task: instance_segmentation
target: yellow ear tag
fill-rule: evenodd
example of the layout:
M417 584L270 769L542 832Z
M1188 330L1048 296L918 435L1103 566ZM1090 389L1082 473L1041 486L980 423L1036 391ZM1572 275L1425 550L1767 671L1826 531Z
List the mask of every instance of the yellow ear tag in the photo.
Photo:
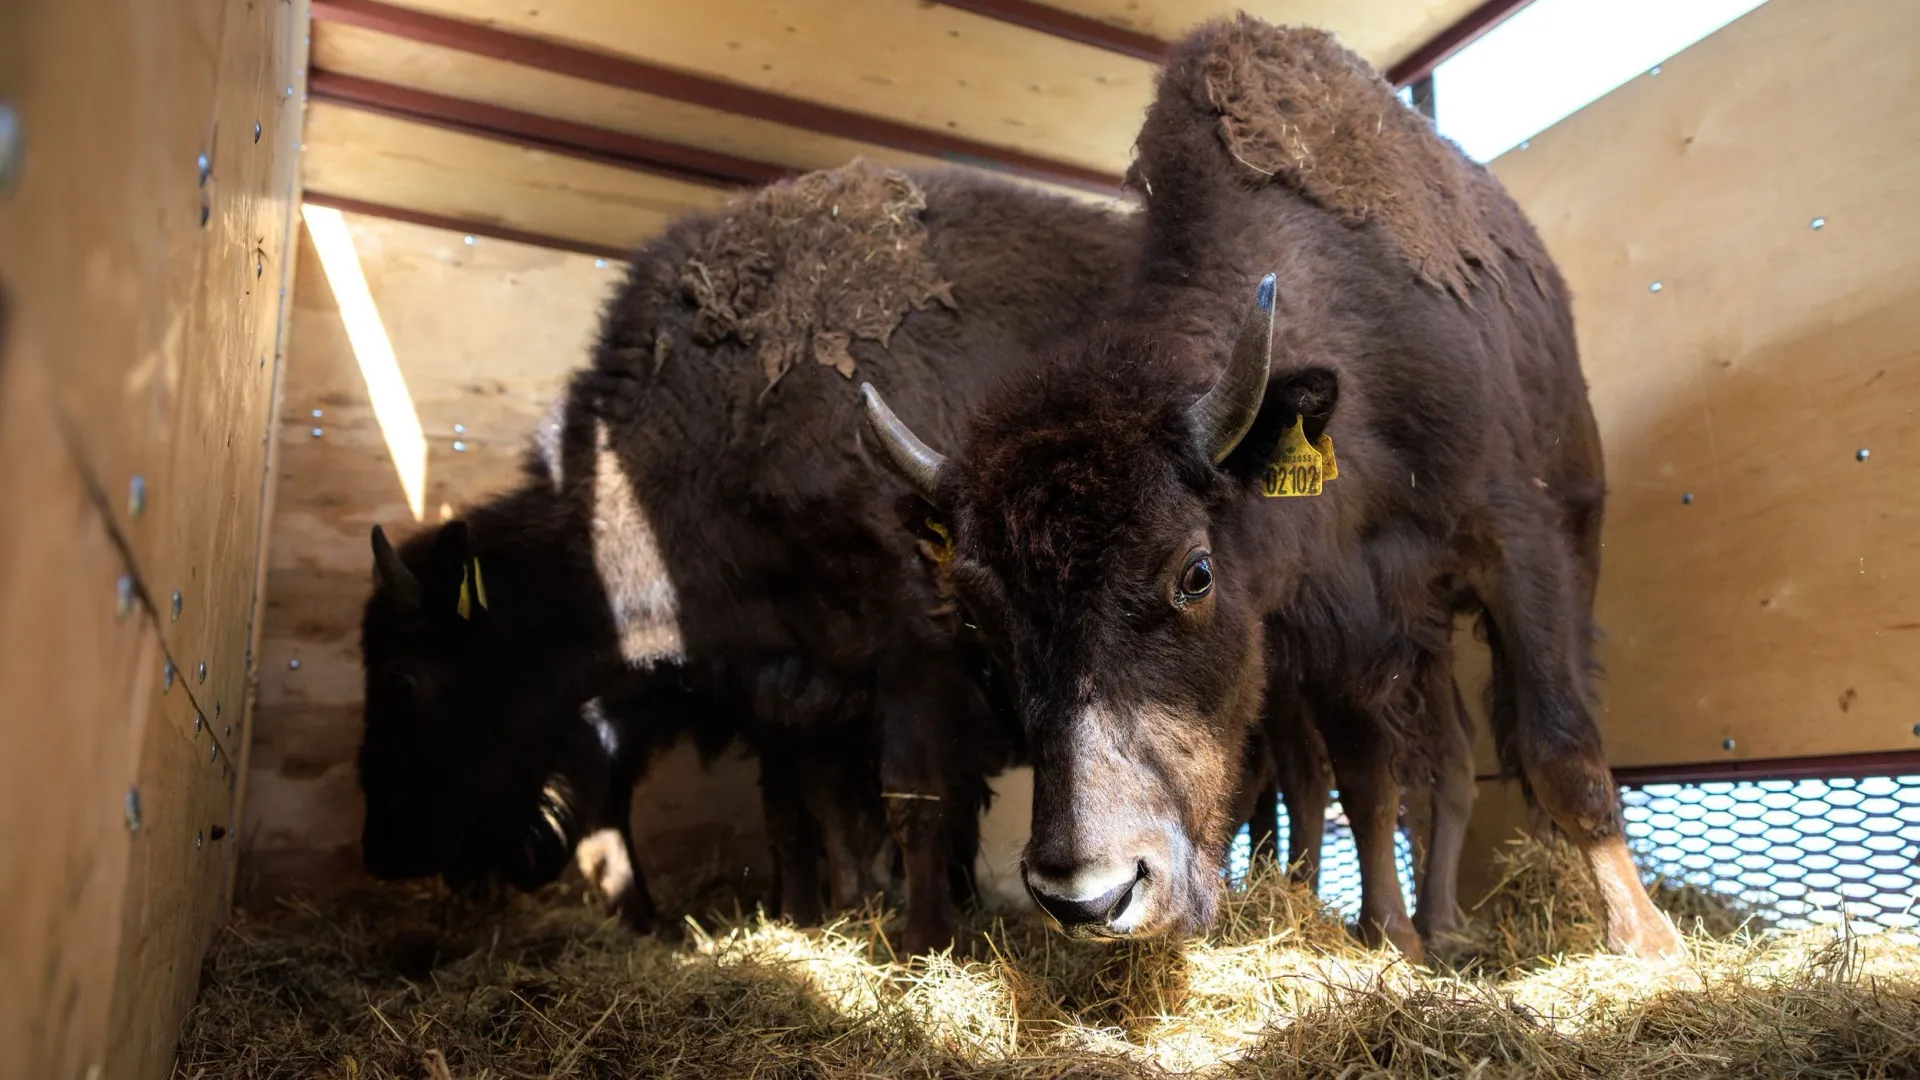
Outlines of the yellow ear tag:
M932 557L938 566L944 568L952 554L952 540L950 532L941 524L932 518L924 520L928 528L940 538L940 545L928 545L933 548Z
M471 620L471 610L470 573L468 568L463 566L462 580L460 585L456 609L459 616L464 620Z
M1304 431L1304 418L1296 418L1296 424L1283 438L1263 480L1263 494L1268 498L1318 496L1322 490L1324 461L1321 452L1307 441Z
M1323 459L1323 480L1329 482L1337 479L1339 474L1335 457L1333 445L1330 434L1323 433L1315 445Z
M489 608L479 562L477 558L471 558L468 566L463 567L463 573L457 603L457 612L462 619L470 620L472 616L472 601L477 598L479 606L483 610Z
M489 606L479 560L475 557L471 559L472 574L475 596L481 609L486 610Z

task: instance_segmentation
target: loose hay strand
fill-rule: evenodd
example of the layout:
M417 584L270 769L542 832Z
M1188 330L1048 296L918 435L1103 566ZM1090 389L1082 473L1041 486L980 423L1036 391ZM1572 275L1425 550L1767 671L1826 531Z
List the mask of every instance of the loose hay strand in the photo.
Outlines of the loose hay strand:
M556 887L483 921L463 913L429 889L362 891L237 917L207 961L202 993L177 1059L175 1077L479 1080L512 1077L1164 1077L1475 1077L1920 1076L1920 946L1850 928L1771 934L1714 895L1662 886L1654 894L1689 932L1690 962L1665 968L1592 952L1601 935L1589 880L1563 845L1524 841L1505 852L1501 887L1474 910L1460 967L1428 970L1360 946L1330 913L1268 866L1227 898L1217 931L1205 941L1104 946L1062 941L1030 919L978 918L951 953L893 962L879 910L810 931L754 915L688 921L683 941L635 937Z

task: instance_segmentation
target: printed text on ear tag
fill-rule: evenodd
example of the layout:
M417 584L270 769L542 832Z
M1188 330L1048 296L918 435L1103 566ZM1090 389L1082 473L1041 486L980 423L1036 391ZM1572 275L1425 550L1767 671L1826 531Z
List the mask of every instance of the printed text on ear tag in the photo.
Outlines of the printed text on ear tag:
M1322 492L1324 459L1319 451L1307 441L1304 431L1304 418L1296 418L1296 424L1283 438L1263 480L1263 494L1267 497L1293 497L1316 496Z

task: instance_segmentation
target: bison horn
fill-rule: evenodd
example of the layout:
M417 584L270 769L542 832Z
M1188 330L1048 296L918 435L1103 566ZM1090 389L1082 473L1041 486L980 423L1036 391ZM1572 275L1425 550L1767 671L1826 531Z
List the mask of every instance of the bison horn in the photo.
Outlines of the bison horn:
M1254 424L1261 407L1270 369L1276 287L1276 276L1270 273L1260 281L1253 308L1242 327L1227 367L1211 389L1193 405L1190 414L1193 426L1209 459L1216 465L1226 459Z
M861 391L869 427L885 452L894 469L929 501L933 501L941 470L945 462L945 457L930 448L902 423L871 384L863 382Z
M395 606L403 612L417 611L423 603L420 583L398 556L380 526L376 524L371 530L376 582L385 587L392 596Z

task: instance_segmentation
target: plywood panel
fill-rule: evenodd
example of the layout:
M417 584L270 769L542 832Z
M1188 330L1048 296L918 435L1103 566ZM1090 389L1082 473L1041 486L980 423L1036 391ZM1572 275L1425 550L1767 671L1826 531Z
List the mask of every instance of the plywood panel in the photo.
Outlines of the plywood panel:
M796 98L826 104L1120 175L1152 92L1154 68L1145 62L937 4L866 0L801 5L769 0L713 0L695 5L656 0L639 3L591 0L535 5L497 0L407 0L401 5L701 73Z
M0 310L0 505L32 508L33 527L0 530L0 740L11 749L0 766L0 960L0 1077L82 1077L105 1060L128 852L124 798L137 781L135 738L161 668L158 630L134 603L125 615L116 614L117 581L125 571L121 553L54 423L48 359L7 338Z
M1336 33L1344 43L1384 71L1434 38L1479 6L1480 0L1374 0L1365 4L1346 0L1070 0L1047 0L1047 5L1167 40L1175 39L1206 19L1229 17L1241 10L1272 23L1318 26Z
M315 102L308 112L303 176L306 187L317 192L602 246L634 247L657 233L669 222L689 212L721 205L730 192L338 106Z
M1920 81L1920 7L1892 0L1774 0L1499 160L1494 169L1537 223L1573 289L1583 357L1607 450L1610 491L1599 614L1607 632L1606 733L1615 764L1634 765L1917 748L1912 702L1920 698L1920 402L1920 116L1906 105Z

